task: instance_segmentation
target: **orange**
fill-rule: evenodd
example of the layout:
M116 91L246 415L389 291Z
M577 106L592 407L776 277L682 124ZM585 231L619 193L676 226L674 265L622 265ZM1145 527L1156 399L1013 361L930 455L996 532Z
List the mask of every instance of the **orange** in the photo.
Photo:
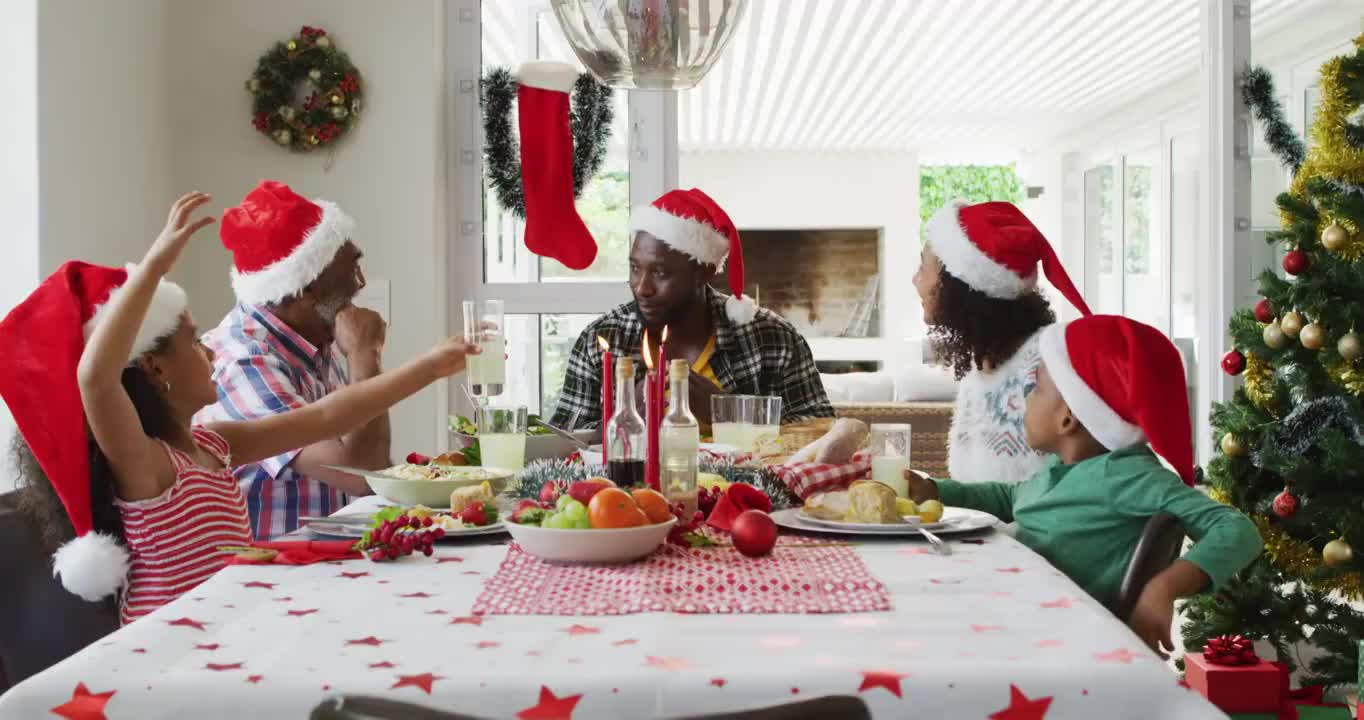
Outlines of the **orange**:
M588 478L583 482L596 483L611 487L615 487L615 483L608 478L597 476L599 477L592 477Z
M595 493L590 500L588 508L589 521L594 529L622 528L633 527L648 524L648 518L639 508L629 493L618 488L606 488Z
M662 523L673 517L668 501L660 492L648 488L638 488L631 491L632 497L636 504L645 514L651 524Z

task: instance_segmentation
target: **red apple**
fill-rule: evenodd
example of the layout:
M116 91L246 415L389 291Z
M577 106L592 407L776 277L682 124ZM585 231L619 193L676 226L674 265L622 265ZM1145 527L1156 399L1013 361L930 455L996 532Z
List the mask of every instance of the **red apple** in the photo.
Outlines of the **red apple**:
M586 505L591 501L592 497L609 486L607 484L591 480L573 482L568 486L567 493L570 497Z
M778 534L777 526L768 513L759 510L745 510L733 521L731 535L732 542L739 552L750 557L758 557L768 554L775 546Z

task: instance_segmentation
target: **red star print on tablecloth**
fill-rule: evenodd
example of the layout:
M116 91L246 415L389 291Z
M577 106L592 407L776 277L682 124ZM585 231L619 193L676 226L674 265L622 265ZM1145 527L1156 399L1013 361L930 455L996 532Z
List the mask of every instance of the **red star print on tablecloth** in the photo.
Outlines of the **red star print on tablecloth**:
M480 641L473 646L479 650L499 647L501 643L494 641Z
M439 564L454 562L463 562L463 558L458 556L449 556L447 557L442 557L436 558L436 563Z
M286 611L288 616L301 617L316 613L320 610L316 608L309 609L295 609Z
M432 610L427 612L426 614L433 615L446 615L449 613L445 610L441 609Z
M396 666L389 661L381 661L383 662L370 663L368 667L371 669L390 669Z
M241 584L243 587L248 589L253 588L265 589L269 590L275 588L277 583L270 583L258 581L242 582Z
M973 632L982 633L993 631L1002 630L1004 627L993 625L988 625L972 624L970 627Z
M1029 699L1017 686L1010 684L1010 701L1007 707L989 716L989 720L1042 720L1054 698L1049 697Z
M454 625L469 624L467 625L481 626L484 620L484 616L464 616L460 617L452 618L450 625Z
M146 654L147 650L144 648L133 648L130 652L137 654Z
M909 675L885 670L864 670L860 672L863 679L858 689L858 693L877 688L883 688L893 694L898 698L902 698L900 681Z
M655 667L671 671L677 671L689 668L688 662L683 658L646 656L645 667Z
M600 628L578 624L574 624L569 627L562 629L561 632L565 632L571 637L576 637L582 635L600 634Z
M337 577L348 579L355 579L368 576L370 572L364 571L353 572L347 571L342 571Z
M572 712L582 697L581 694L569 696L557 697L546 686L541 685L538 703L517 713L516 717L520 720L571 720Z
M345 645L357 645L378 646L382 645L385 641L374 636L369 636L359 639L347 640Z
M1005 568L1000 568L996 569L996 572L1003 573L1014 574L1018 574L1022 572L1022 569L1018 567L1009 567Z
M242 669L244 664L240 662L228 664L211 663L205 664L205 669L220 672L224 671Z
M205 631L205 627L208 623L200 621L196 621L186 617L166 622L169 626L191 627L200 631Z
M290 602L294 599L290 596L284 596L282 597L273 598L273 601L278 602Z
M396 689L404 687L416 687L422 689L428 696L431 692L432 684L438 680L443 679L443 676L435 675L429 672L416 675L399 675L396 683L389 688Z
M257 674L255 675L249 675L244 681L251 684L259 684L262 679L263 679L263 675Z
M398 595L400 596L398 597L405 598L424 599L433 597L434 596L423 591L416 592Z
M70 700L63 704L51 709L50 712L69 720L107 720L103 709L117 691L109 691L101 693L90 693L85 683L78 683Z
M723 688L727 684L727 680L722 677L712 678L709 682L710 685L719 688Z
M193 647L197 650L214 651L221 647L219 644L214 643L212 644L197 644Z
M1064 644L1061 640L1053 639L1047 639L1045 640L1041 640L1035 643L1035 646L1039 648L1047 648L1060 647Z
M1099 662L1111 662L1123 664L1131 664L1132 660L1139 659L1140 656L1131 652L1125 648L1121 648L1111 652L1094 654L1094 659Z
M1069 597L1063 597L1056 600L1041 603L1041 607L1045 609L1068 609L1073 607L1073 600Z
M638 639L630 638L613 642L612 645L618 647L633 645L638 643Z

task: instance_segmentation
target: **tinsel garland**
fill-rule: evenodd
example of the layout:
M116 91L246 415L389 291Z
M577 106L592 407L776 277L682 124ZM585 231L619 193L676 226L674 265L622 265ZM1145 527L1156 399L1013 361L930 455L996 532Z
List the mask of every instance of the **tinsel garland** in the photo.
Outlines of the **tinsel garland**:
M1322 432L1335 429L1345 432L1354 442L1364 445L1364 430L1347 400L1339 396L1315 399L1299 405L1283 419L1269 436L1269 443L1275 453L1286 456L1303 454L1314 444Z
M771 468L724 462L714 462L702 460L698 466L700 472L718 475L727 482L753 485L763 491L772 500L774 511L802 505L802 501ZM530 463L517 477L515 482L507 491L512 497L538 499L545 484L552 481L567 484L596 475L604 475L603 468L596 466L589 467L580 461L572 460L543 460Z
M1324 565L1320 551L1307 544L1288 535L1263 516L1252 516L1252 520L1258 529L1264 545L1264 552L1274 566L1291 577L1300 578L1319 590L1339 592L1349 600L1357 600L1364 596L1364 585L1358 572L1354 571L1330 574L1323 577L1316 577Z
M1254 352L1246 352L1246 366L1243 374L1247 396L1257 408L1275 417L1279 415L1276 398L1276 391L1273 368Z
M521 172L519 143L513 130L511 118L519 84L511 71L505 68L492 68L482 80L480 97L482 106L484 134L485 176L496 194L500 205L522 218L526 216ZM612 130L614 96L610 87L598 82L589 74L583 73L578 78L573 89L570 122L574 146L573 178L575 197L581 194L588 182L596 175L605 159Z
M1296 174L1306 155L1306 148L1292 127L1285 119L1283 109L1275 95L1272 77L1268 70L1262 67L1256 67L1249 70L1242 84L1242 96L1245 103L1264 127L1264 134L1267 143L1283 164Z
M1328 373L1333 380L1353 396L1364 399L1364 373L1352 364L1343 362L1327 367Z
M1353 96L1349 75L1358 83L1358 74L1364 66L1364 34L1354 39L1356 54L1350 57L1335 57L1322 66L1319 85L1321 97L1312 126L1313 147L1290 186L1290 193L1299 198L1305 197L1305 184L1309 178L1319 176L1326 177L1357 186L1364 185L1364 141L1364 130L1349 120L1351 114L1360 107L1360 98ZM1292 219L1285 217L1285 227Z

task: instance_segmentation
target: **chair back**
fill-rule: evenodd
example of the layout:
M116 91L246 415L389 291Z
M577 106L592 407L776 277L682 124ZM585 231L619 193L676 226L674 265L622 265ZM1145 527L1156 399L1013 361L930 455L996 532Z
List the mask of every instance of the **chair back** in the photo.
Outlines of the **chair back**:
M45 550L38 531L17 507L17 491L0 495L0 544L5 550L0 556L0 577L7 578L8 590L0 595L0 693L28 677L44 670L118 628L117 612L112 601L89 603L67 591L53 575L50 557Z
M1143 590L1152 579L1171 565L1180 556L1185 536L1183 529L1177 518L1168 513L1162 512L1151 517L1146 524L1124 574L1117 594L1110 609L1117 618L1127 622Z

